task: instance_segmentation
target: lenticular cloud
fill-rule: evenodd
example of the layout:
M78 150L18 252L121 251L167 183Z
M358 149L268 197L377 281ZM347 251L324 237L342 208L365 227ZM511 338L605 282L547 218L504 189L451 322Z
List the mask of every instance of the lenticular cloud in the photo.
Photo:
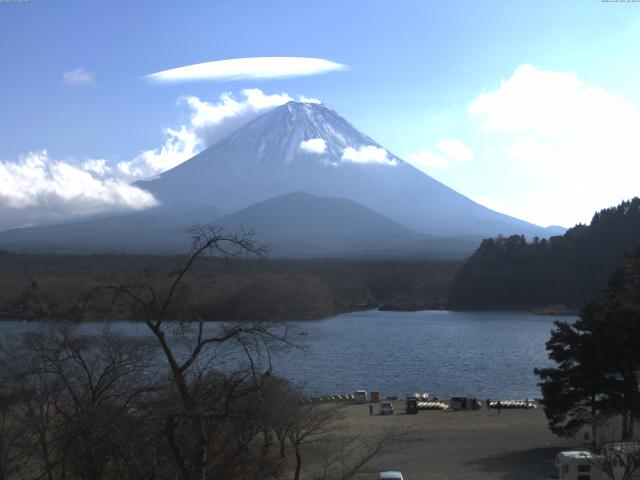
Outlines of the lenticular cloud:
M252 57L213 61L175 68L154 73L144 77L154 83L172 83L189 81L208 80L224 81L248 79L266 79L305 76L322 74L346 68L346 66L326 59L299 57Z

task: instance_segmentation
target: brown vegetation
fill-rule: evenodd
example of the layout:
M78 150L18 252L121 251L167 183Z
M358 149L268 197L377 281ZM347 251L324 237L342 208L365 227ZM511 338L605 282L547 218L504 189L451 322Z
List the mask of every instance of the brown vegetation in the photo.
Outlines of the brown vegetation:
M197 307L206 320L298 320L320 318L343 312L382 306L389 309L409 309L437 308L446 303L449 284L459 266L458 262L442 261L271 260L264 258L198 258L193 265L193 274L182 281L192 307ZM80 312L73 311L74 306L82 305L87 292L98 285L128 283L142 280L159 289L167 286L167 272L175 271L186 259L182 256L106 255L31 255L0 252L0 317L10 319L50 319L80 317ZM131 305L122 303L110 311L111 319L132 319ZM84 318L103 319L98 311L86 311Z
M332 426L338 411L330 406L309 404L283 380L273 377L270 366L270 351L290 347L286 328L263 322L216 324L207 329L195 303L190 300L191 291L187 279L192 278L197 260L210 253L228 256L262 253L247 234L227 234L217 227L195 227L193 231L193 250L179 268L156 284L144 280L99 285L90 289L81 307L69 309L74 316L88 311L127 312L147 327L150 335L131 338L106 330L100 335L82 334L77 325L66 322L52 323L42 329L3 339L0 358L0 480L17 478L78 479L228 479L299 478L303 467L303 452L308 441L326 447L314 450L308 478L344 480L351 478L398 433L386 433L372 442L361 442L358 437L333 438ZM293 450L295 461L287 459L285 443ZM270 449L274 434L278 438L279 449Z

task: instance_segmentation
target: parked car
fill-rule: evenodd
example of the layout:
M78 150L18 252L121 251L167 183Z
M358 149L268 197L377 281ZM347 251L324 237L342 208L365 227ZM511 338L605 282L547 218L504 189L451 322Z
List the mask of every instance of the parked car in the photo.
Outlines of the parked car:
M386 401L381 403L380 402L379 410L379 414L382 415L389 414L393 415L394 413L393 403Z
M398 471L383 471L385 472L380 472L379 476L379 480L404 480L403 477L402 473Z

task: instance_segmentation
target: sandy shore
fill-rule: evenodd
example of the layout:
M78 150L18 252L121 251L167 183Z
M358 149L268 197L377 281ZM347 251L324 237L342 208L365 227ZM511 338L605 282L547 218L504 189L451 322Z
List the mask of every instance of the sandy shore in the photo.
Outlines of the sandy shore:
M407 480L427 479L440 480L484 479L523 480L546 479L556 471L554 464L555 455L560 451L571 447L574 442L570 439L559 439L548 430L544 413L541 408L526 410L502 410L499 415L495 410L463 411L421 411L416 415L404 415L404 401L395 401L396 414L392 416L369 416L369 404L344 406L344 417L340 422L347 432L370 436L381 434L389 427L411 428L416 432L390 445L387 450L370 462L366 468L368 473L361 478L377 479L377 473L382 470L401 470ZM377 414L377 404L373 410Z

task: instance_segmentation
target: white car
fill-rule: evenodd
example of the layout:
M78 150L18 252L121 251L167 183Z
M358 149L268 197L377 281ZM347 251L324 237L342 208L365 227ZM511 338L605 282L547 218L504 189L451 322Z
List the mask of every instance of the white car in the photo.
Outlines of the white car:
M397 471L386 471L384 472L380 472L379 479L380 480L403 480L403 477L401 472Z
M382 415L389 414L393 415L394 414L394 410L393 405L392 403L387 401L388 402L384 402L380 403L379 408L379 414ZM398 478L396 477L388 477L391 478Z

